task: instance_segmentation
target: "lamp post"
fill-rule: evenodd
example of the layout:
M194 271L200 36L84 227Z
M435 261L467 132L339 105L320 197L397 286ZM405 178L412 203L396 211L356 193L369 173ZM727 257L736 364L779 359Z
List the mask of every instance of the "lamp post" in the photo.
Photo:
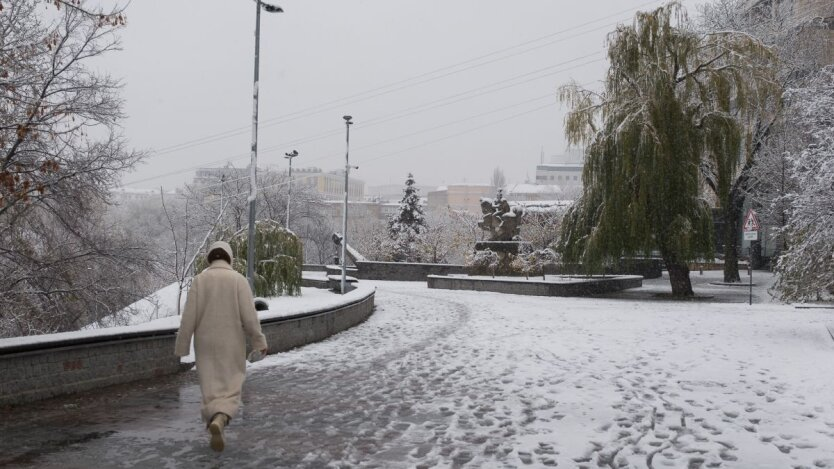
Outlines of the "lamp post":
M255 258L254 254L255 222L256 211L255 206L257 191L256 185L257 161L258 103L259 81L259 47L260 25L260 14L262 8L269 13L279 13L284 11L281 7L265 3L260 0L255 0L256 8L255 47L253 98L253 111L250 170L250 193L248 197L249 211L247 254L247 279L254 294L254 270Z
M285 226L288 231L290 228L289 221L290 223L290 206L292 183L292 159L296 157L300 154L294 149L291 153L285 153L285 158L289 160L289 177L288 194L286 214L286 222Z
M350 125L353 125L352 116L347 115L342 117L344 118L346 125L346 153L345 176L345 185L344 199L342 240L341 259L341 268L342 272L341 281L341 294L346 293L346 258L347 234L348 199L349 191L349 174L351 167L349 161L349 133Z

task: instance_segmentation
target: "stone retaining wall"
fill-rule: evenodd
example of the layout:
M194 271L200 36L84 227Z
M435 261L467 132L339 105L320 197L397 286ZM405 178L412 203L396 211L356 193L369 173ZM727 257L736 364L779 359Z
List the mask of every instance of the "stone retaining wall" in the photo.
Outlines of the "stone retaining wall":
M17 404L100 387L175 373L181 368L180 358L173 354L176 329L167 331L157 331L155 335L123 334L117 337L97 337L89 341L61 341L0 350L0 405Z
M355 275L360 279L377 280L408 281L425 281L428 275L441 275L466 274L466 267L462 265L447 264L408 263L386 262L368 262L356 261L358 271Z
M425 281L429 275L461 275L469 273L465 265L451 264L405 263L392 262L356 261L358 271L348 275L355 275L358 279L404 281ZM642 275L645 279L660 278L662 274L662 261L658 259L622 259L618 265L605 270L605 275ZM548 266L544 272L549 275L574 274L585 274L584 268L579 264L562 264L554 266Z
M190 366L183 367L173 353L177 328L162 328L157 330L93 336L83 336L67 339L50 340L49 336L42 336L42 340L25 344L0 347L0 405L13 405L96 388L175 373ZM373 312L375 291L370 291L368 295L351 303L334 308L311 311L293 316L262 320L262 328L270 345L270 353L280 352L321 340L363 322Z
M509 278L505 277L499 278L432 276L428 276L428 288L434 289L485 291L512 294L536 296L582 297L597 294L614 292L630 288L637 288L642 286L642 276L635 276L595 277L567 282L551 282Z

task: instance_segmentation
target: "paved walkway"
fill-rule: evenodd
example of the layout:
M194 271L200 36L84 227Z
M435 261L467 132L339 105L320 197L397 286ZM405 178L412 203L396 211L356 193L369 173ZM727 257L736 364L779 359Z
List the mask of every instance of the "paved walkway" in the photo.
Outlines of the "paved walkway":
M429 290L409 283L380 283L377 311L368 322L324 342L268 358L250 368L244 395L245 411L227 430L227 450L219 455L212 453L198 416L199 394L194 371L150 382L114 387L79 398L56 399L1 412L0 466L51 468L123 467L175 468L190 467L549 467L769 467L834 467L834 404L831 399L834 345L824 328L832 312L804 311L762 305L754 312L742 304L652 302L649 288L640 301L609 299L558 299Z

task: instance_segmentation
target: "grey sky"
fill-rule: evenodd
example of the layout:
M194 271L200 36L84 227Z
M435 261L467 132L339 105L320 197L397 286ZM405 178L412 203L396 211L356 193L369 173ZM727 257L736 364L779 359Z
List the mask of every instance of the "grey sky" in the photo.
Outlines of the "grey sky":
M344 113L355 116L351 135L351 160L361 168L351 174L371 185L402 182L410 171L421 186L465 181L486 183L497 165L503 168L510 183L533 178L542 146L547 157L564 151L562 124L564 110L556 99L556 88L571 79L588 84L598 82L604 74L604 39L615 23L631 17L633 11L662 4L643 0L591 0L587 1L527 0L512 2L489 0L353 0L279 1L286 13L262 15L261 40L259 166L285 165L284 153L296 148L301 154L293 164L335 170L344 166ZM190 167L223 165L228 160L240 168L248 165L251 118L255 3L247 0L135 1L128 6L128 27L122 31L123 50L108 57L100 65L124 81L127 118L123 128L133 147L152 151L143 167L123 178L126 185L133 188L173 187L191 179ZM694 0L684 3L694 15Z

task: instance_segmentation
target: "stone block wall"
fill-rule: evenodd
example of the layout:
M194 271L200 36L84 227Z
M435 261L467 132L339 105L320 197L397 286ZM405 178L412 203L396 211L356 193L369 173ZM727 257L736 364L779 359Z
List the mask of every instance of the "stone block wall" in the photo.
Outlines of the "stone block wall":
M180 364L180 358L174 355L177 328L137 332L122 332L109 335L87 336L80 335L68 338L66 334L56 336L64 338L51 340L46 336L41 340L19 345L0 346L0 406L19 404L61 395L81 392L96 388L170 374L189 368ZM270 345L270 353L280 352L321 340L365 321L373 313L375 292L370 290L362 298L338 307L305 312L299 315L262 320L262 328Z
M115 340L108 338L96 341L44 344L38 348L28 347L0 350L0 405L14 404L47 398L63 394L80 392L100 387L175 373L180 369L180 358L173 355L176 330L172 330L160 335L149 336L135 335L123 335Z
M403 281L425 281L429 275L443 275L466 274L466 267L462 265L447 264L408 263L386 262L366 262L356 261L358 271L356 275L358 279Z
M373 313L374 303L374 294L355 302L333 310L325 310L309 313L296 317L277 318L271 321L266 320L262 322L262 330L270 347L270 354L286 351L294 348L319 341L364 322Z
M428 288L437 289L482 291L533 296L583 297L597 294L614 292L630 288L636 288L641 287L643 278L639 276L621 276L602 278L578 279L574 281L561 283L507 278L460 277L428 276Z

